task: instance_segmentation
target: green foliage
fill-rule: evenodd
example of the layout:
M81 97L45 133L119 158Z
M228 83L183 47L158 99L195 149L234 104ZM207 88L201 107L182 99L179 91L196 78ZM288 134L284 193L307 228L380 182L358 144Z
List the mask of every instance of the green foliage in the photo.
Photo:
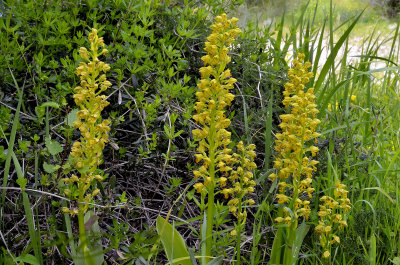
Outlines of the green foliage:
M242 1L120 0L81 1L79 6L76 1L6 0L0 3L0 166L3 175L0 230L1 236L0 264L10 264L16 261L27 264L71 263L71 256L79 255L73 234L77 229L76 220L63 215L59 208L66 206L56 191L60 179L69 174L72 165L68 155L72 144L80 135L72 130L78 109L73 109L73 88L80 84L74 72L79 63L78 48L86 45L85 38L94 26L100 29L111 54L104 60L112 67L106 78L113 84L106 97L111 104L104 116L111 120L110 144L106 146L100 171L109 175L105 182L94 184L101 192L95 202L97 219L91 227L93 244L108 263L137 264L166 264L167 260L155 230L156 216L170 210L188 246L198 249L183 252L189 265L201 255L201 217L197 207L206 203L191 189L194 167L192 130L199 127L192 119L204 45L213 17L223 12L239 13L242 33L229 52L231 73L238 81L233 92L237 97L226 112L231 120L232 146L239 141L256 144L258 170L253 173L257 180L255 204L247 209L248 214L244 230L250 237L241 237L242 264L261 264L278 259L273 237L284 239L284 235L271 225L280 207L274 205L275 184L267 180L273 166L274 151L272 145L279 128L279 116L286 111L281 103L283 86L287 81L288 58L300 51L313 63L322 136L318 141L320 163L313 182L316 190L311 203L317 208L322 193L329 192L333 179L338 178L350 188L349 196L354 206L348 217L348 229L340 233L341 246L331 251L335 254L332 264L400 264L400 219L398 174L400 101L398 90L399 23L393 30L383 28L388 22L379 22L374 31L370 25L377 23L379 9L368 9L358 17L367 1L332 1L332 14L330 1L310 1L308 8L300 8L303 1L287 1L286 13L276 9L284 5L277 1L248 1L249 14L243 13ZM234 220L221 194L216 194L213 252L218 257L212 260L213 264L234 263L234 237L227 236L234 227ZM323 264L318 238L312 231L319 221L315 210L306 223L310 230L298 249L299 264ZM178 235L174 227L164 221L170 232L169 236ZM263 21L262 10L269 10L268 21ZM362 37L361 45L352 42L354 37ZM260 19L245 22L244 17ZM356 46L361 52L351 53Z

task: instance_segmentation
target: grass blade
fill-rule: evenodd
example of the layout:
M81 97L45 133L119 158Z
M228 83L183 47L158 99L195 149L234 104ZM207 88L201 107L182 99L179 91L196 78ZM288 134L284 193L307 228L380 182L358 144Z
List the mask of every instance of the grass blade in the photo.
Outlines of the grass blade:
M333 48L327 60L324 65L316 82L314 86L315 92L317 92L321 86L327 75L329 71L329 70L335 62L335 59L337 55L339 50L345 41L349 36L349 35L354 27L357 23L363 13L362 11L354 20L352 23L343 34ZM324 95L319 95L322 96Z
M9 150L12 156L15 168L18 178L17 183L19 183L22 189L23 203L25 213L28 226L29 234L35 256L38 260L41 265L42 258L41 253L39 250L40 238L37 233L35 228L34 221L33 212L32 214L31 206L28 195L25 191L25 186L27 182L26 178L24 178L22 169L19 162L17 158L12 150ZM20 183L25 183L21 185Z
M15 78L10 68L10 73L14 81L15 86L19 92L19 99L16 111L13 122L13 124L8 145L8 150L5 164L3 180L3 190L1 200L1 206L0 213L1 213L5 212L3 208L5 204L6 187L7 187L8 178L12 155L15 141L16 133L17 128L19 124L19 116L22 103L23 93L24 87L20 90ZM3 227L1 226L2 224L3 214L0 214L0 227Z

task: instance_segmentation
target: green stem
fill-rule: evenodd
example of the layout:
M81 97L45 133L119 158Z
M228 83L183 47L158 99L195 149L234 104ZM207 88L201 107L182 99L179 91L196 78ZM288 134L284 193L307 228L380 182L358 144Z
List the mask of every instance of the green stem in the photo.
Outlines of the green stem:
M240 265L241 263L241 253L240 249L241 243L241 229L243 220L242 216L241 218L238 218L238 222L236 240L237 240L236 245L236 251L237 255L236 260L236 265ZM241 211L241 203L242 197L239 202L238 209L239 214Z
M207 264L210 261L212 245L213 226L214 208L214 186L212 182L211 182L209 186L210 188L208 196L207 216L206 237L206 260Z
M217 148L215 139L216 133L216 111L215 107L211 110L210 117L210 121L209 134L207 139L209 144L209 157L210 161L209 170L210 183L209 183L207 188L208 192L207 215L206 236L205 242L206 246L206 264L210 261L212 246L213 241L212 241L214 217L214 213L215 177L215 161ZM227 63L223 63L215 68L219 70L215 77L217 82L217 86L221 84L221 75L225 68L226 64ZM218 92L212 96L216 103L218 101ZM221 46L219 54L223 51Z
M215 153L216 149L215 142L215 120L216 118L215 109L213 109L210 115L211 121L208 140L209 144L209 157L210 161L209 170L210 183L209 183L207 188L208 192L207 215L206 238L205 240L206 244L206 264L210 261L212 245L212 241L214 216L214 199L215 191L214 193L215 185Z
M84 210L83 197L84 193L82 189L83 188L79 188L79 199L78 204L79 208L78 215L79 235L81 243L80 247L81 249L81 253L84 260L86 259L86 255L85 255L87 247L86 233L85 228L84 219L84 215L83 208Z

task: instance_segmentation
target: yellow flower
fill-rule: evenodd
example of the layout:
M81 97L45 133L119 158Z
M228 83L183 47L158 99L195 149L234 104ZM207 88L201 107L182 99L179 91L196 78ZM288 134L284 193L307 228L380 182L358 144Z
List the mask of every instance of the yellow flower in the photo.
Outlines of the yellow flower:
M335 243L340 243L340 238L338 236L334 235L331 237L333 237L332 244Z
M357 98L356 95L351 95L351 101L355 102Z
M194 184L194 187L198 193L201 193L203 189L204 185L201 183L198 183Z
M228 199L230 194L232 193L232 189L224 189L220 192L222 192L222 194L224 194L225 199Z
M237 18L228 19L225 13L215 18L215 23L211 26L212 32L208 38L204 49L207 53L202 59L205 65L200 69L201 79L198 85L199 90L196 94L198 100L195 105L197 114L193 115L193 119L203 128L193 130L194 139L200 143L197 149L199 153L195 154L197 164L201 162L206 171L195 170L194 173L196 180L201 178L210 180L203 185L210 184L214 188L218 179L221 187L227 186L227 179L224 175L218 178L215 175L218 171L226 175L231 171L235 161L232 160L230 149L227 148L231 141L230 139L231 133L226 130L229 126L231 121L225 116L225 107L230 105L235 96L230 91L237 79L232 78L229 69L225 69L226 64L230 62L230 58L228 55L228 48L233 42L235 37L240 33L240 29L236 28ZM211 164L217 167L210 170ZM208 175L212 171L214 175ZM201 187L197 185L198 191ZM225 197L229 195L225 193Z
M249 206L251 206L255 204L255 201L252 199L250 199L246 202L248 202Z
M323 254L323 256L322 257L326 259L330 257L330 252L326 250Z
M280 204L283 204L291 200L290 199L288 196L287 196L283 194L277 194L276 196L278 200L279 205Z

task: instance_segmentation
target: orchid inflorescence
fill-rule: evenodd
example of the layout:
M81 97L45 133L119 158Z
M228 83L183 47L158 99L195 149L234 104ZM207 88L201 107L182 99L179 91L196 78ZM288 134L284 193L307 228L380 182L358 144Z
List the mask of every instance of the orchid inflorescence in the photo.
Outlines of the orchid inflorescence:
M66 207L62 208L64 212L68 212L72 215L86 212L93 197L99 193L99 188L87 193L94 180L102 181L104 177L97 170L102 161L103 150L108 139L109 126L110 122L101 118L101 111L110 103L106 101L106 95L99 95L112 85L108 80L107 82L105 73L110 70L110 66L98 59L99 56L107 53L103 39L98 37L96 29L92 29L92 31L89 35L89 39L91 47L89 52L86 48L81 47L79 52L82 59L75 73L80 77L80 85L75 88L74 100L76 104L80 109L77 113L77 121L73 122L74 126L81 132L81 136L80 140L73 143L72 149L70 154L72 163L75 168L79 172L79 176L73 174L68 178L64 178L63 181L66 185L64 191L65 195L79 202L79 208L70 209ZM99 47L103 47L101 51L99 53Z
M283 209L284 215L276 218L276 222L296 227L299 216L308 219L311 212L310 201L306 198L311 198L314 190L312 186L312 175L316 168L318 161L312 159L319 150L318 147L309 144L314 138L315 142L317 137L321 135L315 131L320 121L316 117L319 111L314 101L315 97L313 87L305 91L305 86L313 76L313 73L307 71L312 65L308 62L303 63L305 56L304 54L299 54L297 59L293 59L294 68L289 70L288 75L290 82L286 83L285 87L283 103L285 107L291 113L280 115L281 121L280 127L283 133L276 134L275 149L278 153L277 158L274 162L274 168L278 171L269 176L271 180L278 179L279 192L276 196L280 205L285 206Z

